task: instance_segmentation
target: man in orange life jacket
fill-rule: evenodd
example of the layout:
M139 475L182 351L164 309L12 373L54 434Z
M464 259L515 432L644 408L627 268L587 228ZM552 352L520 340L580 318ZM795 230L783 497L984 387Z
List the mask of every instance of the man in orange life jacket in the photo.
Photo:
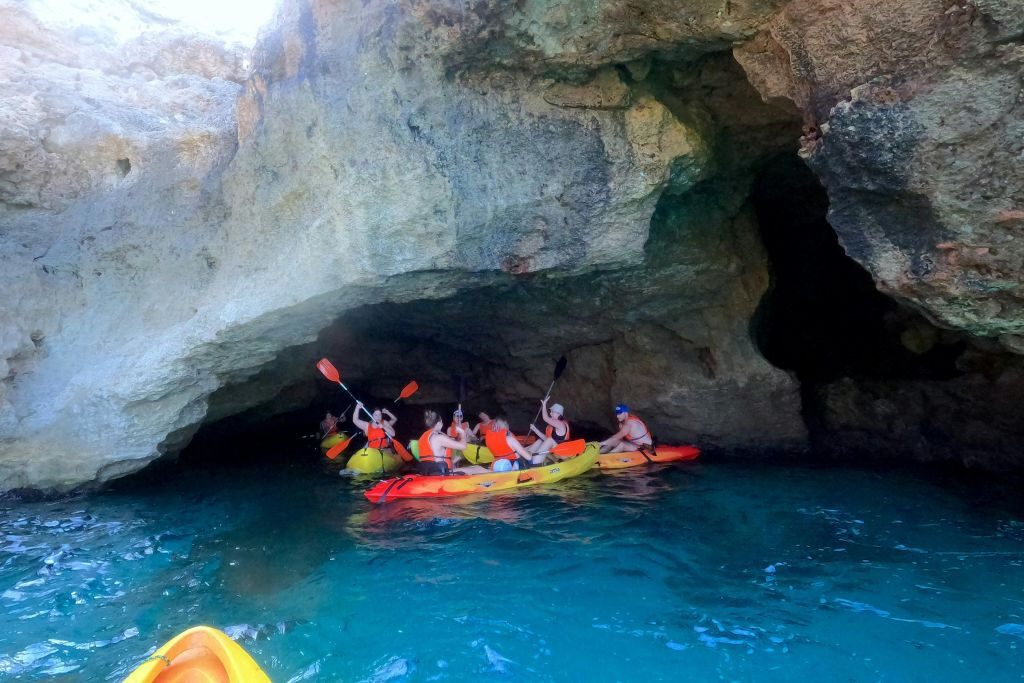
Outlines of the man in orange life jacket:
M618 404L615 409L616 417L620 426L620 430L600 444L601 453L614 452L625 452L641 450L642 447L649 449L653 446L653 439L650 431L645 422L638 417L630 414L628 406L624 404Z
M371 416L372 423L359 418L360 411L368 412L360 401L358 402L352 416L352 424L363 432L367 438L366 448L383 449L389 447L391 438L395 435L394 425L398 419L387 409L374 409Z

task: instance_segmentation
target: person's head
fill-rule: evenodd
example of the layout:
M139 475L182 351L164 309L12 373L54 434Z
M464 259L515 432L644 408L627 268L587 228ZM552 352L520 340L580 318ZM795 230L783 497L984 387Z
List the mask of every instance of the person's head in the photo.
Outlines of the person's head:
M507 420L504 416L499 416L494 418L492 422L492 429L496 431L509 430L509 424Z
M330 411L328 411L327 413L326 411L325 419L328 420L332 419L334 417Z
M560 403L555 403L550 407L549 412L553 417L560 418L564 416L564 408Z
M378 423L381 422L383 416L381 408L373 408L372 415L373 421Z
M488 414L484 412L480 412L478 415L479 420L486 423L491 421L491 419Z
M442 421L439 414L435 411L427 408L424 412L424 425L429 429L441 430L442 426Z
M453 413L453 417L454 421L461 424L464 419L464 414L461 407L456 409Z
M625 422L629 415L629 407L625 404L618 404L615 408L615 412L617 420L621 423Z

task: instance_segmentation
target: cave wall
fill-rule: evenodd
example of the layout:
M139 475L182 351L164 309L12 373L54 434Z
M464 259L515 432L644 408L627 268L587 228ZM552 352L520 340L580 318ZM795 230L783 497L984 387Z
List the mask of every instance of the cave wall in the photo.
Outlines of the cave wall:
M610 0L537 3L285 0L251 54L164 26L128 43L45 25L21 4L0 4L0 267L0 487L62 488L121 475L187 443L198 427L255 408L265 414L310 400L310 360L324 348L342 350L357 377L388 385L439 354L445 361L422 376L446 388L464 363L504 410L529 415L554 358L568 352L573 366L560 390L582 420L606 425L608 405L625 399L645 413L662 436L728 448L796 448L807 444L797 369L767 360L756 344L765 295L780 272L764 248L755 191L763 165L793 150L803 121L803 156L823 183L839 243L885 293L937 325L1017 349L1017 259L1013 238L1020 225L1020 16L1011 0L978 3L797 0L625 4ZM373 329L354 334L366 310L374 317Z

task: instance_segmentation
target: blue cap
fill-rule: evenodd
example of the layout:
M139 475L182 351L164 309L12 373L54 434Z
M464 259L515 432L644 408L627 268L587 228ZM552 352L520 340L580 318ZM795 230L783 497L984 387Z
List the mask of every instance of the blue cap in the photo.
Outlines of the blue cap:
M615 414L628 413L630 408L625 404L618 404L615 408Z

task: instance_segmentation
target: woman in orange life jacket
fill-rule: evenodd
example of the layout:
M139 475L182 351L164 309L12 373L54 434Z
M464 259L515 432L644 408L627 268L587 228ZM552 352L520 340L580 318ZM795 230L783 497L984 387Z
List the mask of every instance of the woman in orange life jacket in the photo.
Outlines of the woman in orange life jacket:
M474 441L473 431L469 428L469 423L464 420L461 404L454 412L452 421L445 433L450 437L457 440L461 437L459 430L461 428L462 438L468 443ZM456 461L463 459L461 455L456 455L454 459Z
M492 471L507 471L520 468L520 459L532 465L542 463L545 456L535 456L526 449L511 432L506 418L499 416L492 421L484 440L485 444L494 456Z
M476 427L473 430L472 434L482 441L485 439L486 435L492 426L492 420L489 415L484 412L481 412L477 415L480 421Z
M624 404L620 404L615 407L616 418L621 428L615 434L600 443L600 449L602 453L613 452L625 452L641 450L643 448L650 449L653 445L652 435L645 422L638 417L630 414L628 406Z
M443 423L437 412L428 409L424 411L424 422L427 429L420 437L418 441L419 457L419 473L425 475L449 475L453 470L452 451L462 451L467 445L465 432L461 426L456 426L454 431L458 434L458 438L452 438L443 432Z
M366 448L382 449L389 448L391 439L395 436L394 424L397 422L397 418L389 410L377 408L373 410L371 423L359 418L360 411L367 412L361 402L357 402L352 417L352 424L363 432L367 438Z
M570 425L564 418L564 407L557 403L553 404L549 412L547 405L548 397L541 401L541 416L548 425L545 432L541 432L537 427L531 424L530 429L540 438L536 442L530 445L528 449L531 454L548 453L555 446L570 440Z

